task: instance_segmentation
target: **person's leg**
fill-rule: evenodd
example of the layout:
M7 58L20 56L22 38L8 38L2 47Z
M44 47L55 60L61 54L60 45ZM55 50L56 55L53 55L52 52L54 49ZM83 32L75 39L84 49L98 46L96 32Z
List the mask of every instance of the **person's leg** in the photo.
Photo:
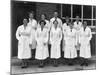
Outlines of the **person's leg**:
M27 62L27 60L26 59L22 59L22 64L21 68L27 68L28 67Z
M44 67L44 60L39 60L39 67L42 68Z
M54 66L57 67L58 67L58 59L54 59Z
M80 57L80 66L84 66L85 64L85 59L82 57Z

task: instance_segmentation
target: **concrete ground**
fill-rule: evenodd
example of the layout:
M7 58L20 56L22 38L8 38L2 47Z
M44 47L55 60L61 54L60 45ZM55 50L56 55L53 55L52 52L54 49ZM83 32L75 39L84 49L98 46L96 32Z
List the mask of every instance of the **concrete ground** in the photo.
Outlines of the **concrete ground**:
M80 66L80 65L76 63L76 64L72 66L66 65L68 64L63 65L61 62L62 61L60 58L59 63L60 61L59 66L58 67L54 67L52 64L51 62L50 64L50 60L48 61L47 62L47 63L44 68L39 68L37 64L37 60L29 60L29 62L30 64L28 68L22 69L21 66L21 62L18 58L17 60L17 57L13 57L11 61L11 74L21 74L26 73L24 74L31 73L36 73L49 72L65 71L73 71L86 70L95 70L96 68L96 57L94 56L93 55L89 62L89 65L87 66Z

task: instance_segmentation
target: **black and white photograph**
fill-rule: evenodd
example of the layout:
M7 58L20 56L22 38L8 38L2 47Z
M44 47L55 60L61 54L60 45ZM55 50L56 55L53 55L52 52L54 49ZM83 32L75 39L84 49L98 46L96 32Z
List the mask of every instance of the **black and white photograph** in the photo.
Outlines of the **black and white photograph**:
M96 5L91 3L87 4L88 3L75 3L71 2L61 3L43 2L35 1L29 0L31 1L25 0L9 0L11 1L10 5L11 9L10 8L11 14L11 48L10 53L11 51L10 73L13 74L29 74L42 73L59 72L76 71L91 70L95 70L96 68Z

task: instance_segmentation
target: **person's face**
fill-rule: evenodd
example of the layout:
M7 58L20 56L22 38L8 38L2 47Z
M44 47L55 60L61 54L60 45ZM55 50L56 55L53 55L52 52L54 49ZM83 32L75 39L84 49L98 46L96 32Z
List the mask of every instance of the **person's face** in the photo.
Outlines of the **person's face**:
M54 12L54 17L58 18L56 17L58 17L58 12Z
M70 28L72 29L73 28L73 24L69 23Z
M41 26L43 29L44 26L44 22L41 22Z
M66 22L68 23L69 22L69 18L66 18Z
M31 12L29 15L29 18L33 19L33 14Z
M41 19L44 20L45 20L45 15L41 15Z
M24 19L23 22L24 26L27 26L28 21L26 20L28 19Z
M83 22L83 26L86 27L87 26L87 22L85 22L87 21Z
M76 16L76 21L79 21L79 16Z

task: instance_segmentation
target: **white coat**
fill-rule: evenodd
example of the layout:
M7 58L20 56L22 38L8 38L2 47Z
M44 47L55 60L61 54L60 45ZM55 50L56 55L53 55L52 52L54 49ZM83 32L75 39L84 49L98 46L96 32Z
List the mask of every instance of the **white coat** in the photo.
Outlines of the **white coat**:
M18 58L21 59L27 59L31 58L31 51L29 46L30 42L30 35L31 29L28 25L25 30L24 25L22 25L18 27L16 33L16 37L18 41Z
M55 20L55 17L54 17L50 19L50 26L51 28L54 24L53 23ZM56 19L58 22L58 26L62 27L62 20L59 18Z
M44 27L42 31L41 32L41 27L37 28L35 36L37 42L36 51L35 58L39 60L43 60L47 58L48 56L49 58L48 45L48 37L49 33L48 35L48 29Z
M50 57L53 58L57 59L61 57L61 53L60 46L62 38L62 33L61 28L57 27L56 29L53 27L52 26L50 33L50 39L51 49L51 53Z
M35 34L37 26L37 21L34 19L31 20L30 18L29 21L28 26L32 27L31 28L31 35L30 39L31 39L32 48L30 49L35 49L36 47L36 45Z
M81 45L80 48L80 57L89 58L91 58L91 54L90 43L91 37L92 39L91 29L87 26L84 32L84 28L83 27L81 28L80 37L79 41Z
M76 30L73 28L72 30L69 26L65 25L67 26L63 26L63 30L64 38L64 43L63 47L64 51L64 57L67 58L73 58L77 57L77 52L75 47L76 43Z

